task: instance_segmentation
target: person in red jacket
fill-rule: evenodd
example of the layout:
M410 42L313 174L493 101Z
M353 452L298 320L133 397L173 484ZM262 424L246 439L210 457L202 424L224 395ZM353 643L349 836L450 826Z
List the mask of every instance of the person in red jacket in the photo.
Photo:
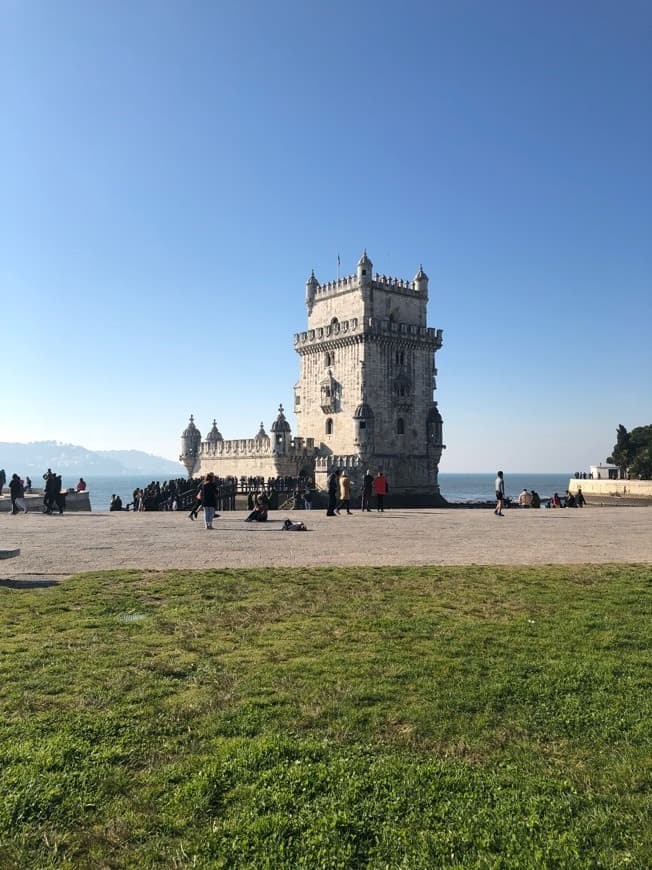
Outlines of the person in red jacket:
M377 500L377 511L384 512L384 498L388 491L388 485L387 480L383 474L382 470L379 471L374 481L373 487Z

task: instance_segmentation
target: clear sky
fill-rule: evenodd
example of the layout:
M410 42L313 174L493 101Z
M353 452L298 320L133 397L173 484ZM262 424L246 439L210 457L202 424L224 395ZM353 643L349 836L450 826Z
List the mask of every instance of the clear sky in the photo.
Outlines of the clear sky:
M305 327L304 284L312 268L321 282L335 278L339 253L343 273L351 273L364 245L379 272L412 279L421 261L430 277L429 325L444 329L437 395L446 430L442 471L575 471L609 455L619 422L628 427L652 423L652 5L646 0L546 2L371 2L131 0L106 3L0 0L0 286L1 314L0 441L56 439L96 449L134 448L177 458L180 433L192 411L204 434L215 416L224 437L253 437L262 418L268 429L280 401L290 410L299 367L291 338Z

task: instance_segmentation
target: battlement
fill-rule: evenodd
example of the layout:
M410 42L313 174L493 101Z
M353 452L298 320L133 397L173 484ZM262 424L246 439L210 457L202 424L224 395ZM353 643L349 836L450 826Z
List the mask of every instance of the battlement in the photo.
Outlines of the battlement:
M294 334L294 343L296 348L348 335L379 335L396 336L402 338L431 343L435 349L441 348L442 342L443 330L401 322L395 322L388 319L370 317L363 321L357 318L330 324Z
M371 288L387 290L417 297L424 297L424 292L416 288L415 282L400 278L383 275L376 273L371 284ZM330 296L360 288L360 283L357 276L352 274L315 286L315 301Z

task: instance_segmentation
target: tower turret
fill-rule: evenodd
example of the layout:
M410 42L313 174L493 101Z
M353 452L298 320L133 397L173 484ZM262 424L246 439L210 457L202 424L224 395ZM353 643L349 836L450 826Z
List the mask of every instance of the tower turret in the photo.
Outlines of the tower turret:
M316 278L313 270L310 277L306 283L306 304L309 314L311 313L314 304L315 294L320 285Z
M365 248L361 257L357 265L357 277L360 285L371 285L373 264L367 255L366 248Z
M421 264L419 270L414 278L414 282L415 290L427 294L428 288L428 282L429 280L427 275L424 271Z
M191 415L188 426L183 432L181 438L181 454L178 461L182 462L187 471L189 477L191 477L196 466L198 465L201 448L201 433L195 425L193 415Z
M353 417L354 421L354 442L358 449L362 455L373 452L374 444L374 414L372 408L365 402L363 402L356 407Z
M285 454L289 445L291 427L284 415L283 407L280 403L278 416L271 426L271 430L274 440L274 451L278 454Z
M206 442L213 443L221 442L224 440L222 436L217 427L216 421L214 418L212 427L206 438Z

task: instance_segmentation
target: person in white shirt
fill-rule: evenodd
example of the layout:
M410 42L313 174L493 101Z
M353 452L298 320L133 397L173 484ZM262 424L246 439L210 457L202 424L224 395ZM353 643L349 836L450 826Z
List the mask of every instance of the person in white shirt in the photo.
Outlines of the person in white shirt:
M495 483L495 487L497 503L494 513L499 516L504 516L503 511L503 502L505 495L504 478L503 471L498 471Z
M532 503L532 495L524 488L519 495L519 506L524 507L530 507Z

